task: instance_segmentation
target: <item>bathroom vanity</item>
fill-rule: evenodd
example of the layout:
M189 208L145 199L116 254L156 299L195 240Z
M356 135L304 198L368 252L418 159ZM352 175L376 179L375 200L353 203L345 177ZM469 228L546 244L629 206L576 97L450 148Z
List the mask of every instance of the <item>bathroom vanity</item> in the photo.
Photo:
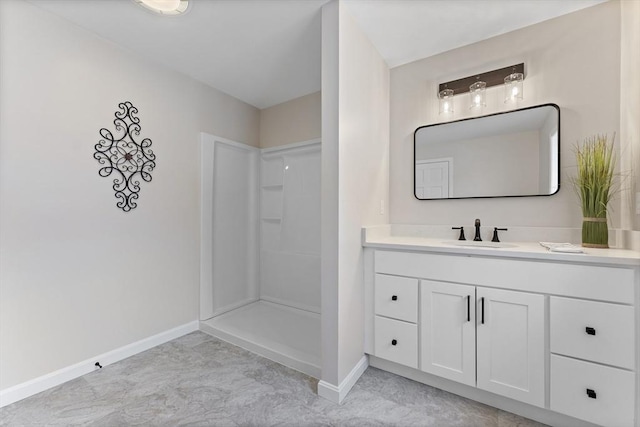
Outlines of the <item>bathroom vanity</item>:
M583 254L551 253L537 243L494 244L484 247L475 242L468 243L416 237L406 237L364 230L363 237L365 252L365 350L370 356L370 365L396 373L472 399L554 425L582 424L586 421L594 424L612 426L640 426L640 383L637 373L640 366L638 335L640 328L640 253L620 249L590 250Z

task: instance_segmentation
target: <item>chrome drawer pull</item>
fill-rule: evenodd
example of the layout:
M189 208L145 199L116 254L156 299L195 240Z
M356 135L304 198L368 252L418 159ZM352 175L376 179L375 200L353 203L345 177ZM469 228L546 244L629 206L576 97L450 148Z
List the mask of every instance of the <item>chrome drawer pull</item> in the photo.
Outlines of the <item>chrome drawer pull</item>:
M596 335L596 330L594 328L590 327L586 327L585 330L586 334L591 335Z
M395 340L394 338L391 343L393 346L396 346L397 342L396 338Z
M596 398L596 392L594 390L590 389L586 389L586 392L589 398L597 399Z
M398 298L397 295L394 295L391 297L392 301L397 301Z

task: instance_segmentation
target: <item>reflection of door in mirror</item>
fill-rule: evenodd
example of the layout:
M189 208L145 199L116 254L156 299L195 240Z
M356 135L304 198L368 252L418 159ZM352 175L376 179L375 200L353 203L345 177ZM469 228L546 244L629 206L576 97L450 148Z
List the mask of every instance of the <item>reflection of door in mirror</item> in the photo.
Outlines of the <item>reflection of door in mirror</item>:
M450 177L453 172L453 158L447 158L445 159L433 159L417 161L415 167L415 194L417 198L422 199L426 198L430 199L447 198L451 197L453 190L452 184Z

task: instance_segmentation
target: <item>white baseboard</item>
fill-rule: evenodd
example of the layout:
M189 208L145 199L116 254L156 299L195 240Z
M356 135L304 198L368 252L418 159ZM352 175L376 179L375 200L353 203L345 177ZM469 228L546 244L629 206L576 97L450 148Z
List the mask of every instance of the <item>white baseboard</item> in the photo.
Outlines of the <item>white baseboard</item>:
M332 402L340 404L341 403L358 380L365 371L369 365L368 359L366 355L364 355L342 382L337 386L334 385L321 380L318 384L318 395Z
M104 367L169 341L198 330L199 321L193 321L188 323L99 355L75 364L0 391L0 408L46 390L94 371L99 368L94 365L97 361Z

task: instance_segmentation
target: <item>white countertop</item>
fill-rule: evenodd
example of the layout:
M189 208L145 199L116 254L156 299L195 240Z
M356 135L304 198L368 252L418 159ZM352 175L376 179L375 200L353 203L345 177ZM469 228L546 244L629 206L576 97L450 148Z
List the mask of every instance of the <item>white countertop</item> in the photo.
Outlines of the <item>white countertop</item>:
M605 249L583 248L586 253L567 253L551 252L536 242L508 242L504 244L513 247L482 247L458 246L466 242L448 239L396 235L390 234L388 228L374 227L370 229L363 228L363 246L372 248L415 251L432 253L511 258L582 263L597 263L613 265L619 265L640 266L640 252L623 249ZM467 241L468 245L474 245L473 241Z

